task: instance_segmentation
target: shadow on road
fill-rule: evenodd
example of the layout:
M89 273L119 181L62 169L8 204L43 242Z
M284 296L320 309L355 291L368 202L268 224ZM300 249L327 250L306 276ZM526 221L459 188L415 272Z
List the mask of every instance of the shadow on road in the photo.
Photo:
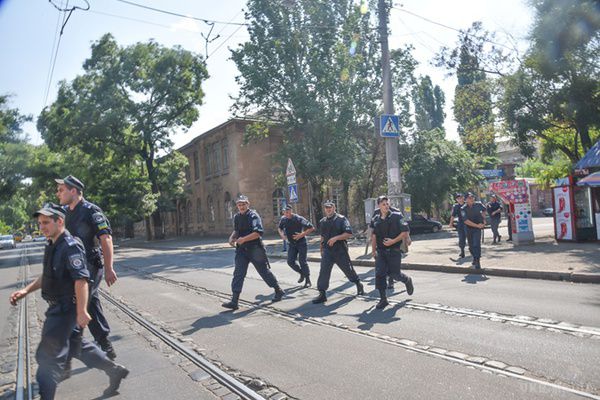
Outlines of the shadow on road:
M470 284L476 284L479 282L483 282L488 280L489 279L486 275L474 274L467 274L469 275L465 275L465 277L460 281Z

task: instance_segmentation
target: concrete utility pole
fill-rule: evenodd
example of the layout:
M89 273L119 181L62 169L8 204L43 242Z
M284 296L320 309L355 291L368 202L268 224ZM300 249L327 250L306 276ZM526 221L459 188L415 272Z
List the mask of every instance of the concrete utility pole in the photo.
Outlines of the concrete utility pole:
M386 0L379 0L378 4L379 26L381 39L382 57L383 89L384 114L392 115L394 112L392 93L390 58L388 43L388 34L387 25L389 8ZM385 138L387 173L388 195L397 195L402 193L401 172L399 163L398 146L398 142L397 138Z

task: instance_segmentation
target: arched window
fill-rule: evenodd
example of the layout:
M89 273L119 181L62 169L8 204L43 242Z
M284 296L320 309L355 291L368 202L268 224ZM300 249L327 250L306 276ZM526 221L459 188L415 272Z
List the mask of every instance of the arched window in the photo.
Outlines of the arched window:
M207 199L207 203L209 219L210 222L214 222L216 218L215 215L215 210L213 200L211 196L208 196Z
M284 193L283 189L279 188L272 192L272 197L273 215L274 217L278 217L282 215L283 209L286 203L285 193Z
M233 206L230 193L229 192L225 192L224 199L224 210L225 220L226 224L230 224L229 223L233 217Z
M200 224L201 223L203 219L202 216L201 203L201 199L199 198L197 198L196 211L196 219L198 224Z

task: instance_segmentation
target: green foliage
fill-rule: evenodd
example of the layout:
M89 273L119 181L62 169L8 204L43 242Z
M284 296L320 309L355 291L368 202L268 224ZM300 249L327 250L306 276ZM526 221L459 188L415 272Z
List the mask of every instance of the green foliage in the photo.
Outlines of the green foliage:
M545 163L541 160L535 159L529 159L519 167L516 168L516 174L520 177L524 177L535 178L540 187L544 189L547 189L554 185L555 180L569 175L571 172L572 165L569 159L560 153L556 153L554 158L549 163Z
M443 129L445 114L443 109L445 104L445 97L441 88L437 84L434 88L431 79L428 75L421 78L418 84L414 88L412 96L415 108L415 116L417 131L428 131L437 128Z
M440 209L451 193L462 191L478 182L480 176L477 172L474 158L469 152L463 149L455 143L444 138L444 132L440 128L420 133L418 140L411 146L405 168L406 191L412 195L412 206L415 212L423 211L430 214L433 208Z
M88 186L111 207L126 221L133 221L152 212L156 237L161 237L163 230L159 210L166 208L165 204L176 199L183 187L182 179L163 179L175 175L184 170L180 158L167 159L163 162L157 160L159 154L169 153L172 147L171 134L177 130L186 130L198 117L198 108L204 95L200 84L208 77L204 62L201 57L179 47L166 48L153 41L120 47L109 33L92 45L92 56L84 62L84 73L70 82L61 82L56 102L42 112L38 120L38 128L51 150L75 149L89 156L88 173ZM177 189L173 184L182 185Z

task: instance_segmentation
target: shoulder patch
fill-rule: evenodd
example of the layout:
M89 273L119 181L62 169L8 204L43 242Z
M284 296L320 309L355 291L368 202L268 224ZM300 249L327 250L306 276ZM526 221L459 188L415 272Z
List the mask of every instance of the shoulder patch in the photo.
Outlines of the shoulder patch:
M92 215L92 218L94 222L97 226L99 230L106 229L108 228L108 223L106 218L103 213L99 212L97 212Z
M84 200L83 205L86 208L91 209L93 208L93 204L86 201L85 202Z
M79 270L83 268L84 266L84 261L81 253L79 251L78 253L70 255L69 258L69 263L71 267L75 270Z

